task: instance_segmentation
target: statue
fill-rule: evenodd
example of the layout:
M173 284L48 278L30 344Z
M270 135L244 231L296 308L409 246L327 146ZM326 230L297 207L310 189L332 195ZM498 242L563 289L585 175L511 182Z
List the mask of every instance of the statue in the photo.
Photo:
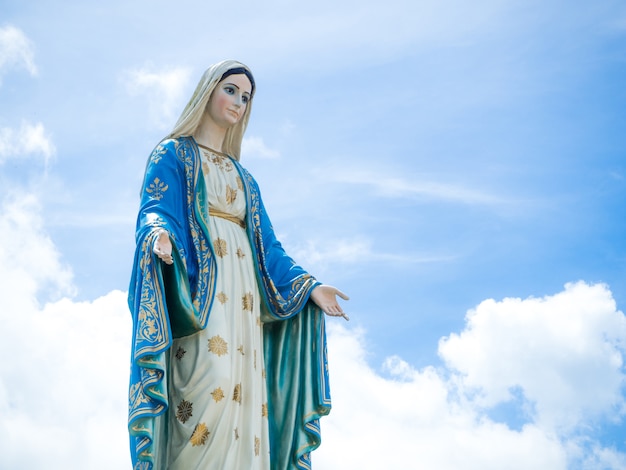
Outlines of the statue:
M155 147L148 160L142 189L136 234L137 246L129 292L129 304L133 317L133 331L129 404L129 434L134 469L275 469L310 468L310 452L320 445L319 418L330 412L324 315L347 317L336 298L349 298L333 286L323 285L290 258L276 238L255 180L239 162L242 139L248 122L255 92L255 81L249 68L229 59L211 66L204 74L172 132Z

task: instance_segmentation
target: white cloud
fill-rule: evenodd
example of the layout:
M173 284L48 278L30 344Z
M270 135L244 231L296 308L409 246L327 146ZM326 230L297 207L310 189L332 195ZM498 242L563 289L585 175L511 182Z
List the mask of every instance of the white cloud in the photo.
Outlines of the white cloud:
M144 67L128 71L123 76L123 81L129 94L133 96L138 95L146 97L151 121L161 126L168 125L177 118L186 103L184 101L191 70L187 68L181 67L160 69L155 71L156 67L144 66Z
M334 411L323 421L323 444L313 459L322 468L349 470L358 468L475 469L532 469L599 468L626 469L626 455L614 449L602 447L593 437L593 431L604 422L621 423L625 404L622 359L625 351L626 319L618 310L607 286L579 283L566 285L563 292L540 299L506 299L501 302L487 300L468 313L465 331L440 340L440 353L446 361L447 368L426 367L418 371L398 357L389 357L384 364L387 374L379 374L367 364L367 346L362 335L331 323L329 327L329 350ZM497 404L509 400L509 387L521 387L526 397L534 402L536 411L521 428L491 419L488 414Z
M315 266L322 269L328 265L347 264L369 262L377 262L397 264L411 264L441 262L454 260L456 256L448 255L409 253L405 251L397 253L377 250L372 244L372 240L362 237L330 240L325 238L323 241L309 240L304 244L289 246L288 252L296 259L304 265L309 266ZM289 240L285 236L283 240Z
M508 201L487 192L465 187L461 185L426 179L415 178L410 180L399 176L388 176L384 174L364 171L360 172L352 170L353 171L335 171L335 181L351 184L370 186L379 196L394 198L407 198L430 199L464 203L465 204L488 205L501 204Z
M626 351L626 317L618 311L609 289L602 284L590 285L581 282L566 285L564 291L552 296L525 299L509 298L502 301L486 300L467 314L467 328L462 332L441 340L439 352L450 368L460 372L465 386L478 391L477 401L487 407L511 400L511 390L521 390L525 398L535 411L531 418L547 429L567 430L603 416L613 415L619 419L624 400L623 393L625 378L622 368L623 356Z
M56 154L56 149L49 134L42 123L37 123L33 124L23 120L19 129L9 128L11 127L0 128L0 164L11 158L21 158L30 157L34 155L39 155L44 156L45 163Z
M0 77L5 70L19 65L25 67L31 75L37 75L37 68L34 61L34 56L33 47L30 41L22 31L14 26L9 25L0 28Z
M16 193L6 196L2 203L0 223L0 288L4 295L1 296L5 302L15 299L15 311L19 311L20 297L24 296L28 299L34 298L43 288L57 296L73 293L71 270L60 262L60 255L53 242L43 231L43 221L40 203L32 194Z
M544 432L535 425L527 425L521 431L512 430L504 424L491 421L474 408L471 403L457 398L453 380L445 379L445 373L432 367L416 370L398 358L391 358L386 361L387 378L367 365L366 344L363 336L331 323L329 327L329 350L333 412L322 421L322 447L312 455L314 468L351 470L365 468L377 469L398 468L450 470L551 469L566 469L566 453L556 436Z
M428 366L418 370L395 355L385 359L382 372L369 366L364 332L351 330L329 318L329 349L333 412L322 420L323 445L312 457L317 469L403 468L487 470L513 469L625 468L625 454L598 444L592 436L593 420L602 419L604 413L624 409L622 358L624 352L625 320L605 285L568 284L563 292L540 299L487 300L468 313L466 329L441 340L440 351L447 367ZM72 293L71 275L44 229L38 203L32 196L23 195L6 200L0 213L0 311L4 339L0 347L0 427L0 467L29 469L122 468L129 466L126 420L127 388L131 322L123 292L115 291L93 301L78 302L66 297L41 306L37 299L43 288L55 296ZM506 400L511 386L520 387L538 411L520 428L489 418L490 408Z
M123 468L129 465L126 429L126 415L130 332L131 326L123 292L113 292L92 302L75 302L66 298L40 306L38 298L45 294L53 298L72 293L71 272L61 261L59 253L43 228L39 205L33 196L23 194L4 202L0 218L0 320L3 337L0 348L0 411L0 467L28 469L44 468L57 469L84 468L100 469Z
M247 158L275 159L281 157L279 152L268 147L264 142L262 138L258 137L244 137L242 144L242 154Z

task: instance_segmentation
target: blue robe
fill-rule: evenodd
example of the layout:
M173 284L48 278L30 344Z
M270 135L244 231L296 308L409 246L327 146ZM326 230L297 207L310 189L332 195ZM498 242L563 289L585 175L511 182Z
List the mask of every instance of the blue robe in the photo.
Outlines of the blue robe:
M128 300L133 319L133 329L129 399L129 429L132 460L135 469L147 470L164 466L167 445L168 375L168 351L174 338L190 335L206 327L215 295L216 265L207 222L208 210L197 145L190 136L162 141L153 151L148 161L141 196L136 235L137 246ZM310 292L320 283L288 257L275 235L261 199L257 182L239 163L232 160L244 184L247 208L246 223L247 233L255 260L256 275L263 301L261 307L264 324L264 352L267 381L271 469L278 470L310 468L310 452L320 445L319 418L330 412L330 405L324 314L309 300ZM173 245L174 264L168 267L153 254L152 247L159 227L167 230Z

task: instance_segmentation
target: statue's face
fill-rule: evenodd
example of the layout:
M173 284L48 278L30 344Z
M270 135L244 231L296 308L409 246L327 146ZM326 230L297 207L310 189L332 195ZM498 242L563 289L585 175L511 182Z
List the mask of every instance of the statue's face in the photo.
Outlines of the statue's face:
M228 76L218 84L212 94L207 106L207 110L206 115L220 127L225 128L230 128L239 122L244 114L251 96L252 85L246 74L237 74Z

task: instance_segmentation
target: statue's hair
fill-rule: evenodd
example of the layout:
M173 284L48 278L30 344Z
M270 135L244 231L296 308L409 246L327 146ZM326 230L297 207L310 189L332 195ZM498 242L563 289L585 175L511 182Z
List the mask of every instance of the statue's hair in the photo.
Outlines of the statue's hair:
M225 60L209 67L203 74L191 98L184 109L168 138L175 138L183 136L193 136L203 116L211 96L217 85L228 71L232 69L242 69L247 71L246 76L251 78L252 74L249 68L240 62L233 60ZM247 104L244 114L237 124L227 130L221 151L238 160L240 159L241 147L242 140L247 126L251 110L252 96ZM252 86L252 95L254 94L254 79L250 79Z

